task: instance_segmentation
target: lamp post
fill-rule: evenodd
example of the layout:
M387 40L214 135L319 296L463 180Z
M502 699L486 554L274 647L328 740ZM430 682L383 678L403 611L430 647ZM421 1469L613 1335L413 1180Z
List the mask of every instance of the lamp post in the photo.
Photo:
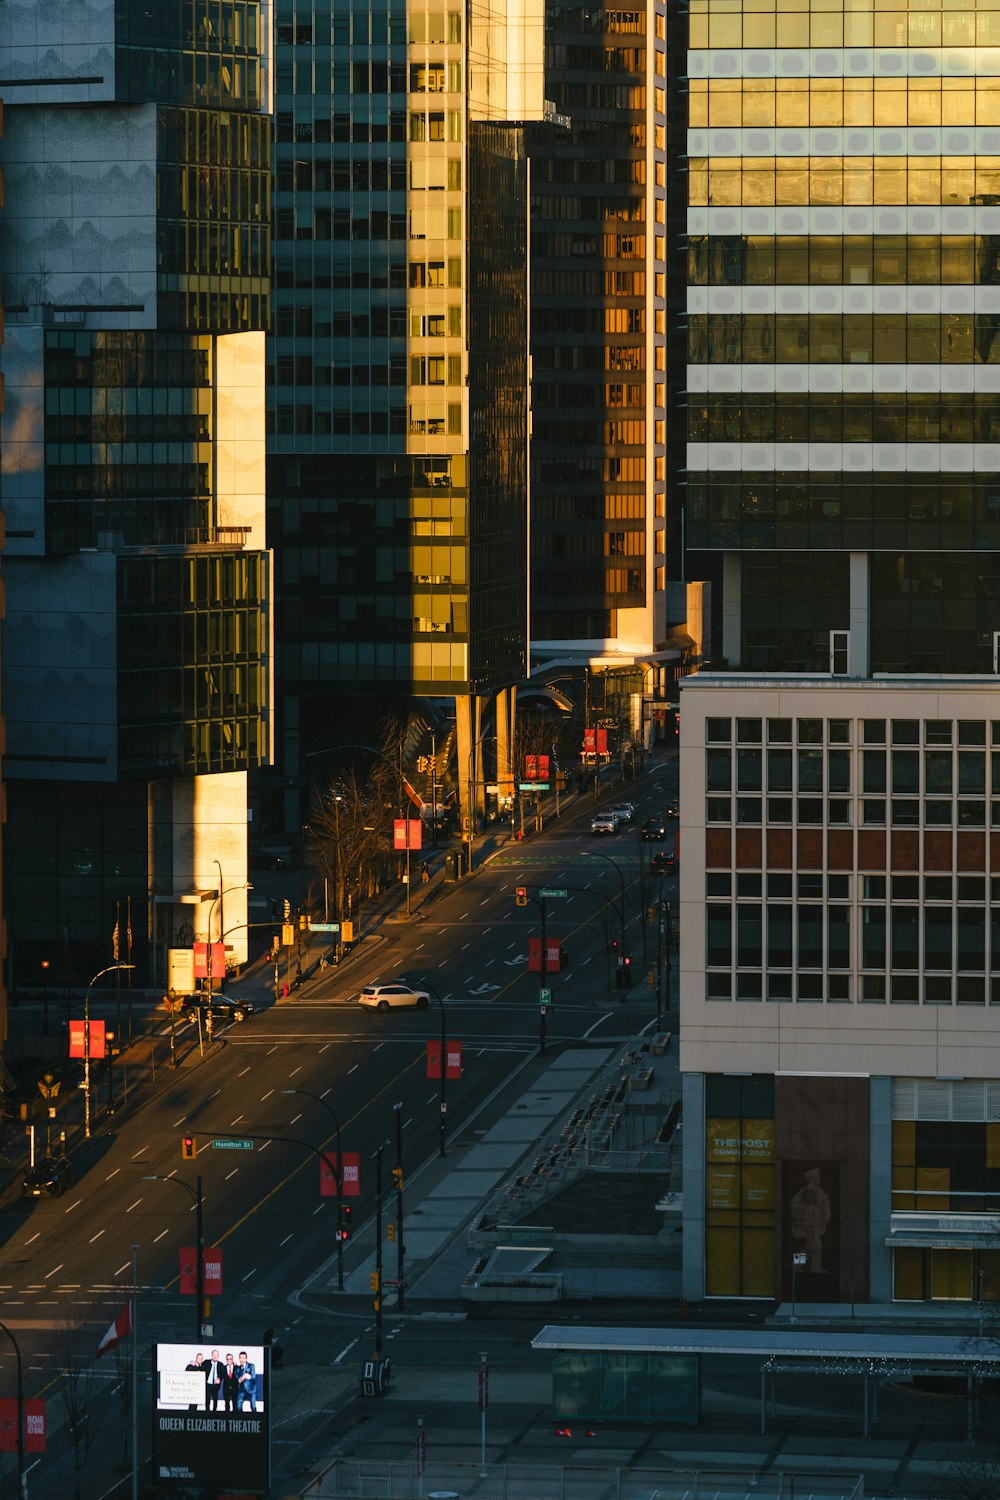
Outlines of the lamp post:
M341 1142L341 1128L337 1114L322 1096L306 1090L294 1088L286 1088L281 1091L287 1095L297 1095L309 1098L323 1106L332 1118L335 1127L337 1146L337 1163L335 1177L337 1192L337 1226L336 1233L338 1290L342 1292L344 1288L343 1243L343 1158Z
M248 891L254 889L251 882L238 883L224 889L221 865L219 861L215 860L219 873L219 888L210 905L207 935L207 982L209 994L211 990L211 966L212 928L215 906L219 902L220 919L219 924L220 938L223 948L223 975L219 993L225 993L225 931L223 899L225 895L238 890Z
M438 991L429 981L421 980L423 986L435 1000L440 1007L441 1017L441 1054L439 1088L439 1157L444 1158L446 1154L446 1030L446 1008Z
M96 982L105 975L116 970L131 969L133 965L116 963L97 972L90 981L85 992L84 1015L84 1080L85 1102L85 1138L91 1138L91 1103L90 1080L90 1020L89 1007L91 990Z
M0 1329L9 1339L15 1353L16 1365L17 1452L18 1476L18 1493L22 1498L26 1493L26 1478L24 1468L24 1404L22 1359L18 1343L13 1333L4 1323L0 1322Z
M41 967L43 986L43 1035L48 1036L48 984L50 961L44 958L41 962Z
M621 942L624 955L625 941L625 885L624 878L621 868L611 857L594 850L584 851L584 856L601 859L610 865L615 871L619 879L621 907L619 915Z
M196 1178L196 1187L176 1176L163 1176L159 1174L144 1174L143 1180L155 1180L179 1187L190 1195L195 1205L196 1215L196 1315L195 1341L200 1341L202 1334L202 1322L204 1311L204 1256L202 1179L200 1173Z

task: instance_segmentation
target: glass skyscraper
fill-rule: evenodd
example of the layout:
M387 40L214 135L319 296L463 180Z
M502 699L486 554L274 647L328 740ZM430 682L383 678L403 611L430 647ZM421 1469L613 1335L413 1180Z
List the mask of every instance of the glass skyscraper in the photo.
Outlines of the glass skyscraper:
M719 0L691 0L690 96L688 545L725 555L724 657L752 669L992 672L997 662L997 599L1000 592L1000 378L991 373L1000 360L1000 11L984 5L941 10L937 5L751 7Z
M386 0L360 7L348 0L318 5L283 0L277 7L276 279L269 450L269 525L278 555L281 768L289 778L303 772L303 756L343 740L343 695L385 706L419 696L474 699L514 683L526 671L528 366L526 122L542 118L540 4L444 10ZM348 736L356 738L366 711L357 707ZM276 809L293 827L298 813Z
M0 9L0 85L7 127L0 149L8 191L0 217L0 285L8 318L4 348L3 493L8 535L4 694L8 717L9 861L8 908L27 976L44 955L55 979L90 973L131 901L129 948L141 965L148 947L190 947L192 938L218 937L219 889L237 887L224 909L234 931L227 944L239 959L246 944L247 774L271 760L271 567L264 545L264 336L270 305L271 11L263 1L117 0L82 12L72 4Z

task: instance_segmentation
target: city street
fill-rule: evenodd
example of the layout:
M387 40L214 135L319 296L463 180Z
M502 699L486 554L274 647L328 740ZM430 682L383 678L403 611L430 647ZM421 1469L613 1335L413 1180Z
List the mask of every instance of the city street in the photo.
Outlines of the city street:
M186 1340L194 1326L194 1300L178 1293L179 1249L195 1243L192 1195L153 1176L203 1184L205 1244L223 1248L224 1294L212 1302L211 1325L259 1343L267 1326L292 1330L295 1362L327 1364L347 1341L331 1330L347 1325L358 1337L371 1321L370 1303L345 1295L343 1310L290 1302L318 1268L335 1257L336 1201L320 1197L318 1151L336 1149L335 1110L345 1152L359 1152L361 1181L344 1262L348 1269L372 1253L376 1147L385 1144L384 1185L388 1202L395 1155L395 1105L401 1106L403 1162L408 1183L438 1156L439 1084L426 1078L426 1042L441 1038L441 1010L372 1012L356 1006L357 989L376 978L428 982L445 1006L447 1040L463 1043L463 1078L447 1085L447 1130L452 1139L484 1117L514 1079L531 1074L539 1049L538 974L527 973L528 939L541 933L536 906L516 907L513 888L566 890L566 896L546 898L546 936L563 944L571 966L546 978L554 997L547 1019L548 1049L581 1037L629 1036L655 1017L656 1002L643 973L640 907L675 890L676 880L647 874L649 852L666 845L640 844L638 822L675 794L676 763L663 759L624 792L637 805L636 822L612 838L599 840L589 834L592 798L572 797L564 817L523 846L510 843L456 888L435 887L410 921L394 920L344 968L329 970L287 1001L261 1009L248 1023L223 1028L201 1059L185 1030L186 1056L178 1071L161 1070L141 1106L125 1118L100 1119L93 1138L73 1152L74 1186L62 1197L22 1204L14 1184L4 1197L0 1281L6 1320L23 1346L27 1395L52 1395L59 1343L74 1324L86 1323L94 1345L124 1300L135 1243L142 1291L140 1349L158 1339ZM626 997L612 989L609 942L620 937L624 886L626 939L638 981ZM111 1410L87 1471L90 1484L120 1453L116 1413ZM197 1161L181 1161L181 1138L197 1139ZM46 1475L65 1445L54 1436L44 1463ZM214 1148L221 1138L253 1141L250 1149ZM0 1367L5 1385L13 1375L11 1354L3 1348ZM59 1405L49 1402L53 1434L61 1426ZM113 1359L98 1365L99 1378L111 1380ZM648 954L655 954L655 926L648 927ZM256 981L260 1004L267 976Z

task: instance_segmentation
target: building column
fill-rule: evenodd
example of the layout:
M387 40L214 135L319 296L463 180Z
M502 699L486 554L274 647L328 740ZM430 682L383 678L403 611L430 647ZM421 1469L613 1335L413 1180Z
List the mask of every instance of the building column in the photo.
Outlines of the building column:
M682 1177L684 1196L682 1243L682 1296L689 1302L702 1302L705 1296L705 1153L706 1145L705 1122L705 1074L685 1072L682 1076L683 1129L682 1134Z
M456 736L457 764L456 771L463 831L474 831L476 815L484 809L484 790L480 773L481 699L473 694L456 695Z
M891 1231L892 1175L892 1079L888 1077L872 1077L869 1082L869 1299L877 1304L891 1302L893 1297L891 1251L885 1243Z
M741 556L736 553L725 553L723 560L722 657L731 666L738 666L741 661Z
M516 685L499 690L496 697L495 705L497 756L496 768L497 772L498 802L506 796L511 795L514 769L513 764L513 749L515 742L516 708Z
M849 675L853 678L868 678L871 674L870 649L870 604L869 555L864 552L851 552L849 566L849 611L850 633L849 656Z

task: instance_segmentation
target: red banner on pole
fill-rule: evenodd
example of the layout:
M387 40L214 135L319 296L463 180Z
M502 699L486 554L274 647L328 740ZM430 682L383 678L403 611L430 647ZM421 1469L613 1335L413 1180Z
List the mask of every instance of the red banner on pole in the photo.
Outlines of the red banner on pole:
M460 1079L462 1075L462 1043L458 1041L446 1041L445 1075L446 1079ZM428 1079L441 1079L441 1041L427 1041L426 1075Z
M546 755L526 755L525 760L525 780L530 781L538 780L547 781L549 777L550 756Z
M193 978L198 979L222 979L226 978L225 957L225 946L223 942L197 942L192 945L193 959Z
M360 1197L360 1153L344 1152L342 1172L344 1197ZM337 1197L337 1153L328 1151L320 1161L320 1192L323 1197Z
M69 1020L69 1057L86 1058L86 1033L87 1023L83 1020ZM90 1059L105 1058L106 1052L105 1021L92 1019L89 1023L90 1045Z
M44 1399L34 1398L24 1400L25 1434L24 1448L26 1453L44 1453L46 1445L46 1404Z
M588 728L584 730L583 743L583 748L585 753L596 753L596 730Z
M408 846L411 851L419 851L422 847L422 825L419 819L395 819L393 825L393 849L399 851L405 851Z
M607 729L598 729L596 732L596 745L597 753L602 754L608 754Z
M17 1403L15 1398L0 1398L0 1452L7 1453L17 1452Z
M203 1251L203 1290L205 1296L220 1296L223 1291L223 1253L221 1248L216 1247Z
M179 1255L180 1268L179 1279L179 1290L181 1294L190 1295L196 1295L197 1287L197 1251L195 1246L185 1246L180 1248Z

